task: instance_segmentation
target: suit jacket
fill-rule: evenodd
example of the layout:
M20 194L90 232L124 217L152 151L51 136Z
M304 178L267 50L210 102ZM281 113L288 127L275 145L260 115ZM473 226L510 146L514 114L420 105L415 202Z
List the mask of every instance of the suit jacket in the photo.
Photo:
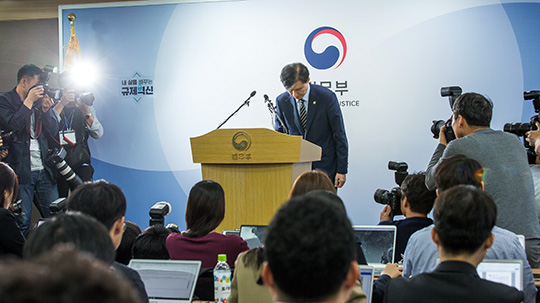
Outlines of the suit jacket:
M309 84L310 86L308 109L306 127L305 132L302 128L296 104L296 100L287 92L283 93L276 98L277 112L288 128L290 135L297 135L301 136L306 140L319 146L322 148L322 153L321 160L313 163L313 168L319 169L327 173L333 182L335 173L346 174L348 169L348 144L341 110L336 95L330 90L324 87L317 85ZM276 120L276 131L285 132Z
M409 280L401 277L394 279L388 284L384 301L385 302L413 303L434 302L485 303L522 302L524 297L523 293L512 287L497 283L481 279L478 275L475 267L468 263L456 261L447 261L439 264L437 268L431 273L425 273L415 276Z
M14 89L0 96L0 126L2 130L8 131L16 131L13 142L9 142L9 151L8 155L4 161L9 164L19 178L19 183L24 184L30 183L31 177L30 146L30 120L33 113L40 117L42 122L41 129L41 133L38 138L42 160L44 168L50 175L53 180L56 180L53 170L44 163L48 154L48 140L58 136L59 124L57 120L53 117L53 107L48 112L44 113L39 109L29 109L24 105L16 91Z

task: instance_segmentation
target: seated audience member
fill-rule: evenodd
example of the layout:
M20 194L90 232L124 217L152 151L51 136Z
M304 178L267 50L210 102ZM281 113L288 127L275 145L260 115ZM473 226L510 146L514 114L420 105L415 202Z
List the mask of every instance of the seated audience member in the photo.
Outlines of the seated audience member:
M119 187L104 180L90 182L86 182L78 186L70 195L67 202L67 210L79 211L95 218L107 227L111 239L116 249L119 246L122 238L126 207L126 198ZM130 280L132 284L138 292L142 302L148 302L148 296L146 292L144 284L136 271L118 262L113 262L113 268L122 274L126 279Z
M198 260L202 261L202 268L213 268L217 263L218 254L226 254L229 266L234 267L234 263L239 253L248 250L248 246L244 240L238 236L234 235L225 235L214 232L215 228L222 222L225 214L225 203L224 192L220 184L213 181L206 180L201 181L194 185L190 191L188 198L185 217L187 228L184 232L171 234L166 241L166 245L171 259L176 260Z
M441 262L433 272L420 274L410 279L396 278L388 284L384 302L397 302L401 303L412 302L418 303L425 302L522 302L524 297L523 292L509 286L481 279L475 269L484 258L487 249L493 244L494 235L491 231L495 224L497 217L497 208L490 195L475 187L468 185L460 185L444 191L436 200L433 213L434 219L434 226L431 232L433 241L437 246Z
M20 232L16 217L11 210L12 205L18 193L18 179L14 172L7 164L0 162L0 198L2 203L0 209L0 257L11 255L22 256L22 251L25 239L21 232Z
M14 262L7 262L0 264L0 303L27 302L84 303L135 303L140 302L135 291L131 287L129 283L109 269L109 265L100 262L90 254L82 253L72 246L67 246L60 245L32 260L21 260ZM113 256L112 243L110 243L111 261ZM105 237L110 241L104 228Z
M166 245L166 241L167 237L171 234L171 230L167 228L160 224L156 224L147 228L135 239L132 250L134 259L162 259L166 260L170 259L170 257Z
M345 302L350 296L351 292L359 277L359 268L356 259L356 253L354 237L352 226L344 210L334 203L322 197L312 197L303 196L293 198L280 207L270 224L267 230L265 241L265 261L262 266L261 276L265 284L270 290L273 302Z
M132 250L134 242L137 237L142 232L139 226L133 222L125 221L124 224L124 229L121 242L119 246L116 250L116 261L127 266L132 258Z
M468 158L463 155L455 155L441 161L434 173L434 176L438 194L443 192L457 185L470 185L482 189L483 185L482 177L483 175L483 168L476 160ZM526 303L531 303L535 301L537 291L534 282L534 278L523 247L515 234L507 230L495 226L491 232L496 236L493 245L487 250L486 259L518 259L523 261L523 282ZM415 276L421 273L434 271L436 265L438 256L437 247L431 239L431 230L433 226L429 226L418 231L411 236L407 245L404 256L403 269L403 276L408 277Z
M333 192L335 195L336 191L333 183L325 172L318 170L313 170L311 171L307 171L298 176L293 185L290 192L290 198L302 195L314 190L327 190Z
M436 195L435 191L428 190L425 185L425 173L417 173L415 174L409 174L404 180L401 186L401 196L400 207L405 219L392 221L391 213L392 209L389 205L386 205L380 215L380 220L379 225L393 225L397 227L396 244L394 251L394 260L397 262L403 259L403 254L408 241L411 235L418 230L433 224L433 220L427 217L433 206Z
M53 248L61 244L67 244L81 252L91 255L108 265L112 265L115 257L114 247L108 232L104 226L97 220L89 216L79 212L69 211L49 218L31 232L27 241L24 247L23 256L26 259L32 259L45 254L53 250Z

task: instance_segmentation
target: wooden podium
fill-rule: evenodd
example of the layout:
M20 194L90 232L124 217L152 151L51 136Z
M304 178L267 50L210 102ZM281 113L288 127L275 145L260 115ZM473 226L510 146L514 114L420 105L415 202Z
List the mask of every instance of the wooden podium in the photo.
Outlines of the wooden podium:
M237 229L243 224L256 225L267 225L275 212L283 202L287 200L292 184L302 172L311 170L311 162L320 160L321 154L321 147L302 139L301 136L290 136L269 129L258 128L254 129L218 129L199 137L190 138L193 158L193 163L201 163L202 175L203 179L216 181L222 185L225 193L225 217L217 231Z

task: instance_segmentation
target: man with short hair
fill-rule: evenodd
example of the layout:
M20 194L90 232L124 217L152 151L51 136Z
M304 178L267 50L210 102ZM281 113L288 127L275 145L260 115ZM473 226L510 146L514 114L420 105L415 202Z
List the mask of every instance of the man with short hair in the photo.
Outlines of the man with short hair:
M315 144L322 148L321 160L312 163L313 169L323 170L330 178L336 188L340 188L345 184L348 167L348 144L341 110L335 93L324 87L310 83L309 72L306 66L300 63L291 63L282 68L280 80L287 91L283 93L276 98L277 113L286 126L289 134L301 136L306 140ZM287 132L280 124L276 115L275 127L276 131Z
M158 225L153 225L147 228L140 234L136 238L133 244L132 250L134 259L163 259L167 260L171 258L170 257L166 245L166 240L168 236L172 233L170 229L160 224L156 224Z
M10 165L18 176L19 185L18 199L22 200L22 214L17 218L21 231L24 235L30 226L32 215L32 206L35 194L37 205L42 217L46 218L50 216L49 204L58 198L54 170L46 164L49 148L48 141L57 136L60 118L54 110L50 110L54 103L52 99L46 94L43 85L38 85L44 81L42 69L32 64L27 64L19 69L17 77L17 86L12 90L0 96L0 129L9 132L14 131L13 140L9 142L2 142L8 145L9 152L4 161Z
M527 259L532 267L540 267L540 229L534 195L534 185L525 150L517 137L513 134L497 131L490 128L493 106L492 102L482 95L475 93L466 93L458 97L453 106L452 128L457 138L448 144L445 133L445 127L441 128L439 143L428 166L426 178L426 185L431 189L435 188L433 175L434 170L441 161L453 155L462 154L479 162L485 169L484 173L485 191L492 196L498 208L497 226L507 229L517 234L525 236Z
M126 198L119 187L104 180L100 180L93 182L87 182L78 186L70 195L66 206L69 211L78 211L93 217L104 224L114 245L115 249L120 245L123 233L123 228L126 209ZM144 284L136 271L118 262L114 262L113 268L119 271L126 279L130 280L138 292L141 298L141 302L148 302L148 296L146 292Z
M484 258L487 249L493 244L494 236L491 231L495 224L497 216L497 208L491 197L486 193L472 186L460 185L443 192L435 201L433 213L435 223L431 231L432 240L437 246L441 262L433 272L421 274L410 279L398 278L391 280L386 291L384 302L414 303L432 302L523 302L523 293L515 288L505 285L481 279L475 269Z
M441 161L435 170L434 175L438 194L458 185L469 185L483 190L483 169L479 162L462 155L454 155ZM516 235L508 230L496 226L491 230L495 237L493 244L486 252L486 259L522 260L523 266L523 282L525 298L524 303L530 303L536 302L536 295L537 291L534 280L531 268L527 260L524 249ZM403 272L403 276L408 278L414 276L427 272L432 272L436 267L438 256L437 248L431 237L431 231L433 224L414 233L410 238L404 253Z
M394 251L394 261L397 262L403 259L403 255L409 239L412 234L417 231L432 224L433 220L427 217L432 208L436 195L435 191L427 189L425 185L425 173L421 172L422 173L410 174L403 180L401 187L401 195L400 208L402 213L406 218L402 220L392 220L392 208L387 204L380 215L380 220L379 225L393 225L397 227L396 240L396 245Z
M272 220L268 228L265 240L265 251L266 261L263 265L261 276L264 282L270 289L273 302L345 302L359 277L359 268L355 255L355 244L353 230L344 210L334 203L320 197L301 196L290 200L280 208Z

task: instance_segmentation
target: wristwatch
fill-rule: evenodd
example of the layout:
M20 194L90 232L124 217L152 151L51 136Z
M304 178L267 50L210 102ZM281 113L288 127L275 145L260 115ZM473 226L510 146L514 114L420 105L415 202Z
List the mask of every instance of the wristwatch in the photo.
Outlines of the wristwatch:
M85 115L85 118L88 119L93 115L90 113L89 113Z

